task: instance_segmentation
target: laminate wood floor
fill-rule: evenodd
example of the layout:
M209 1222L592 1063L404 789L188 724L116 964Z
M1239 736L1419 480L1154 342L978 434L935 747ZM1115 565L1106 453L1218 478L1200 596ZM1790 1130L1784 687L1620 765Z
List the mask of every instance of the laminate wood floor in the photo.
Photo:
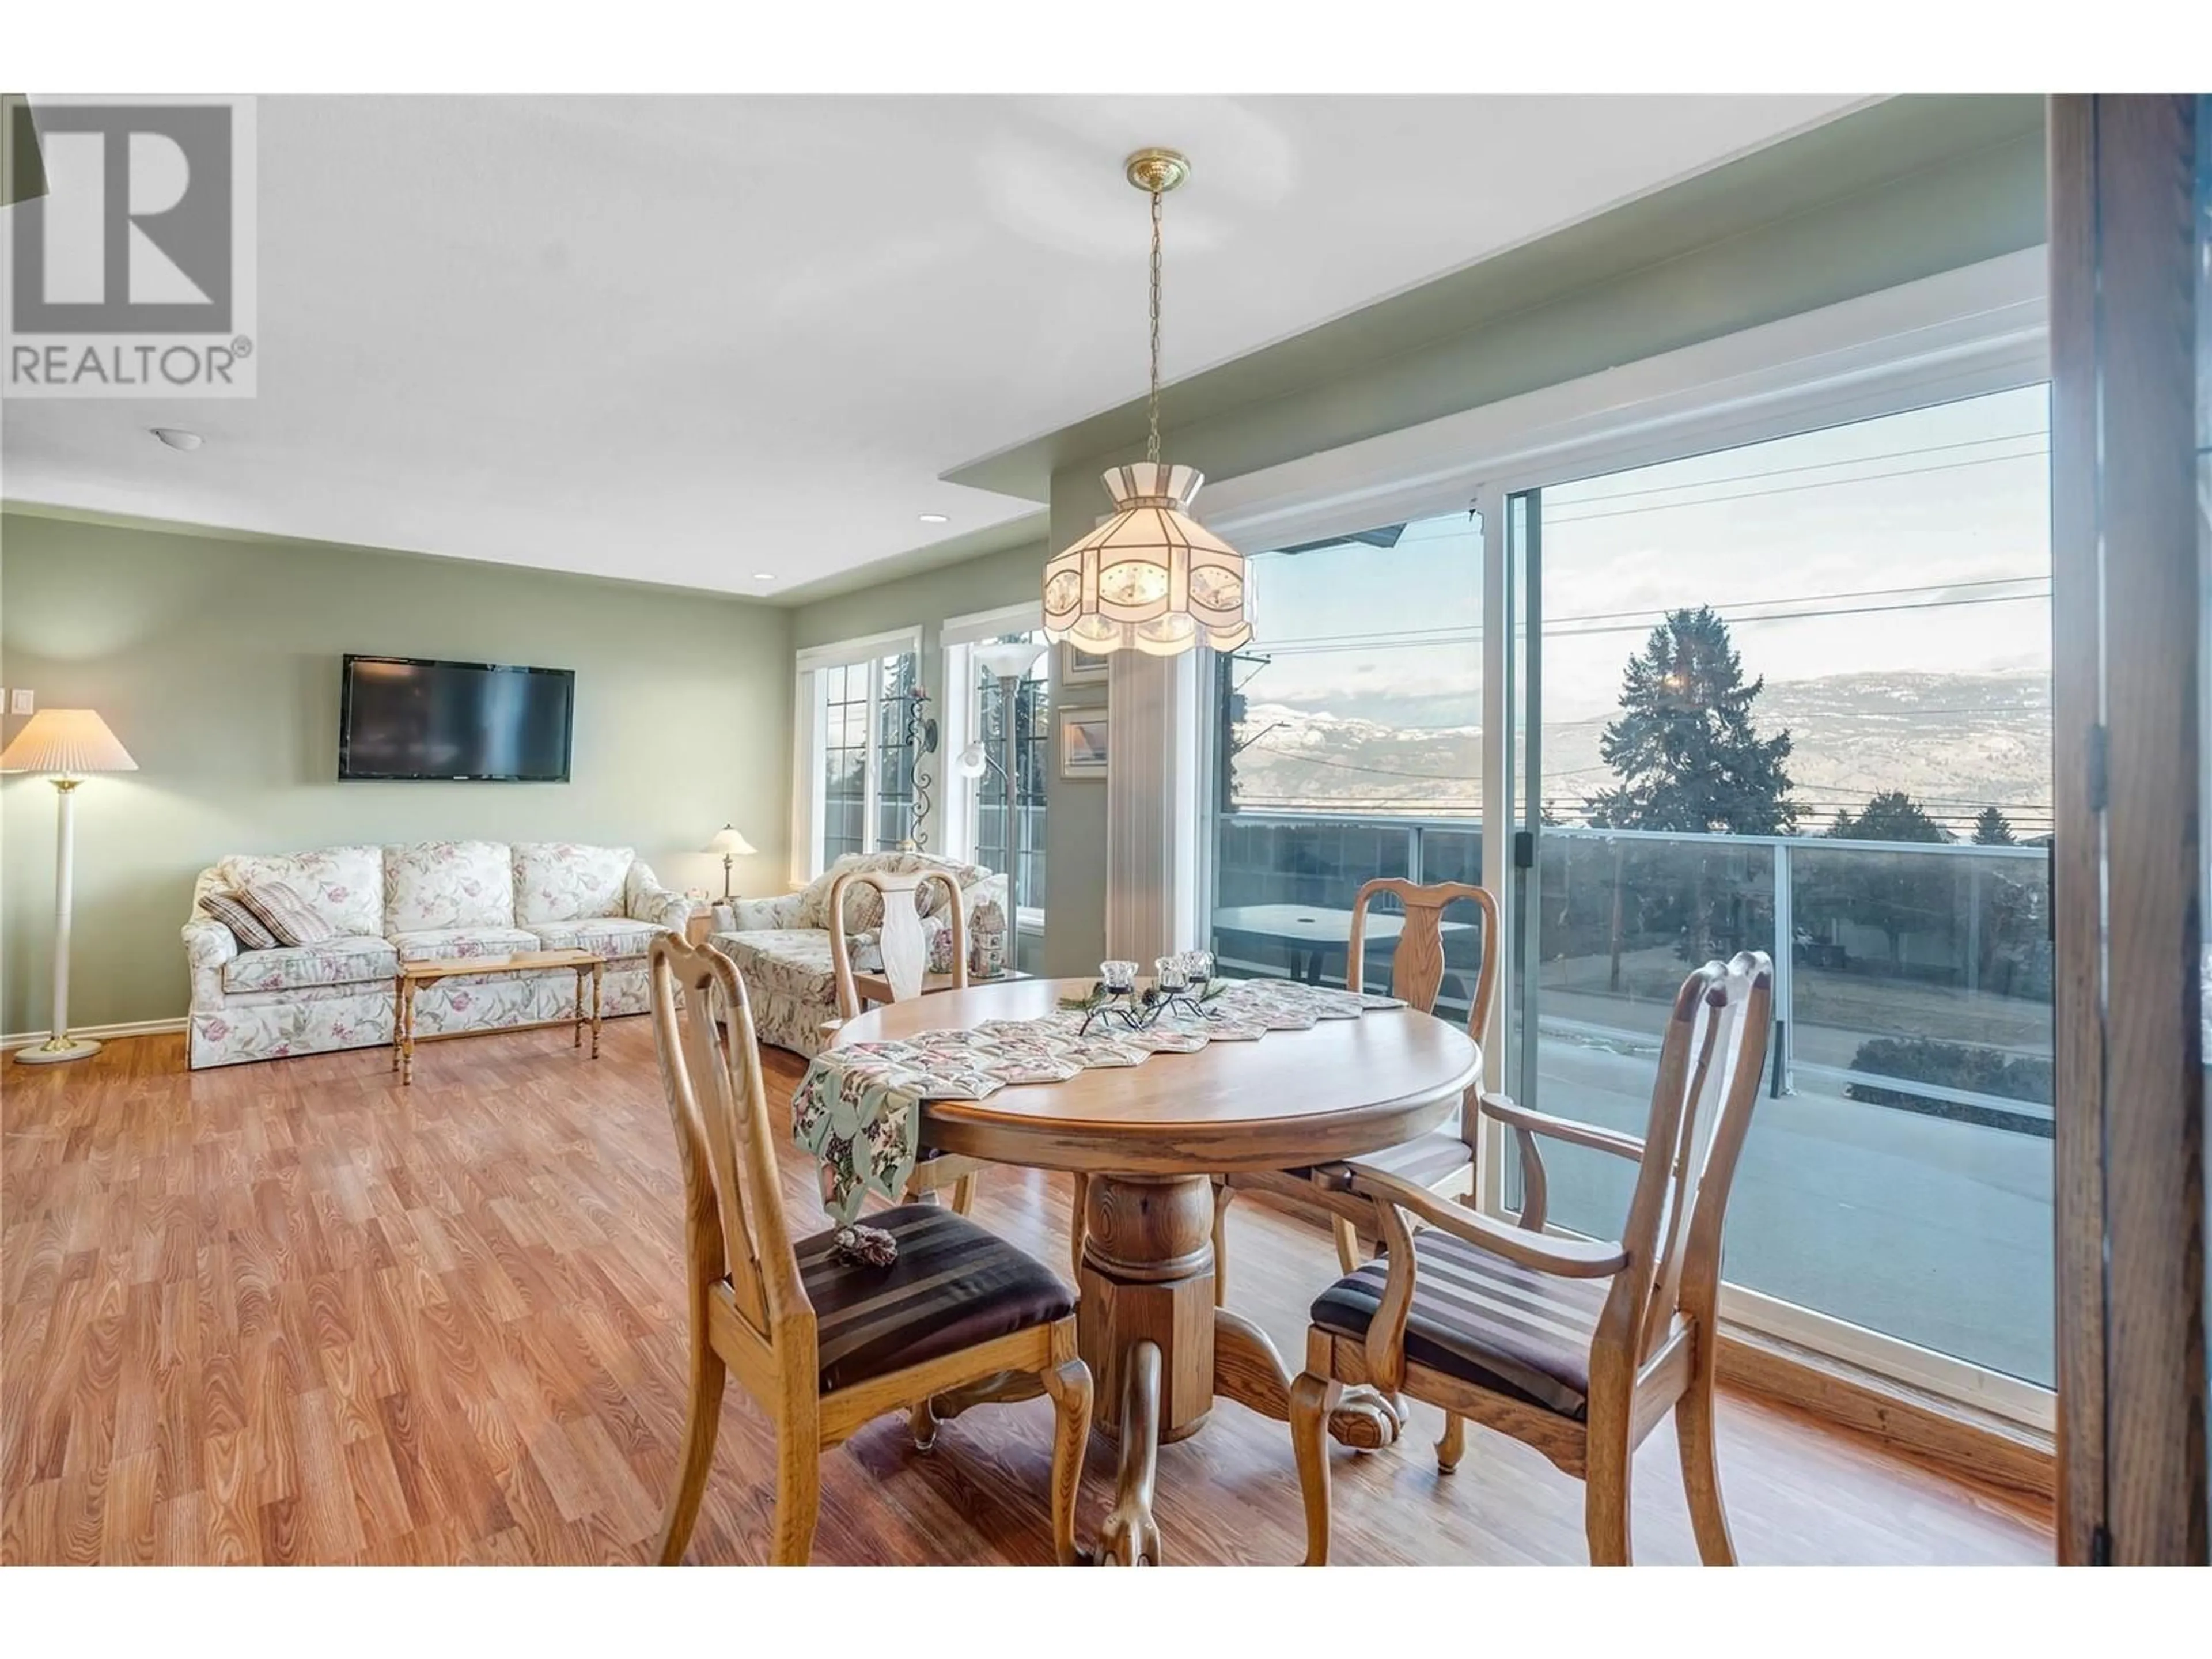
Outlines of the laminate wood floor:
M687 1337L679 1320L680 1181L647 1021L611 1021L600 1062L579 1060L565 1031L526 1032L425 1045L412 1089L397 1088L381 1049L188 1073L180 1036L122 1040L77 1066L0 1070L0 1474L6 1563L638 1562L651 1547L680 1437ZM1790 1410L1724 1395L1719 1420L1723 1482L1742 1559L1762 1562L2045 1562L2052 1553L2048 1506L1963 1483ZM1041 1401L966 1414L922 1455L889 1418L825 1458L817 1562L1044 1562L1050 1409ZM1526 1449L1479 1428L1456 1474L1435 1471L1436 1414L1419 1407L1411 1439L1378 1455L1335 1452L1336 1560L1349 1563L1581 1563L1581 1489ZM1173 1562L1290 1564L1303 1553L1302 1509L1285 1428L1226 1403L1199 1436L1161 1452L1159 1522ZM1232 1302L1299 1355L1307 1303L1335 1273L1321 1232L1244 1201L1231 1212ZM690 1560L733 1564L761 1559L771 1510L772 1437L733 1386ZM1010 1169L985 1177L978 1218L1058 1265L1066 1259L1067 1181ZM1696 1561L1668 1432L1662 1428L1638 1455L1634 1540L1643 1562ZM1114 1476L1110 1450L1093 1443L1080 1526L1095 1534ZM794 1222L817 1225L812 1170L795 1148L783 1160ZM799 1065L769 1050L778 1099L787 1099Z

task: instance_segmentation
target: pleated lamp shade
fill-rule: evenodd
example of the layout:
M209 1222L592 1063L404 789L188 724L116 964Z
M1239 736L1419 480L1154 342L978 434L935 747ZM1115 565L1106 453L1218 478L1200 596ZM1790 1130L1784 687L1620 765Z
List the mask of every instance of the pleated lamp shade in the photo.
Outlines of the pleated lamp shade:
M1243 557L1188 516L1188 509L1203 482L1203 475L1189 466L1148 462L1112 468L1103 477L1117 510L1103 524L1048 562L1042 599L1046 632L1054 641L1070 641L1093 654L1129 648L1156 655L1176 655L1204 642L1220 651L1234 650L1252 638Z
M137 770L137 764L99 714L91 709L49 708L39 711L0 754L0 772L41 773L72 776L90 773Z

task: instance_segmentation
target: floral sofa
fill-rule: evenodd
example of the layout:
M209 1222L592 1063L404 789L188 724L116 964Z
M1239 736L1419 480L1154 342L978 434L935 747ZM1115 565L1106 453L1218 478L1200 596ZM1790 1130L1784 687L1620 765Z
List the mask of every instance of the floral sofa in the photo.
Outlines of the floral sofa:
M280 856L234 855L200 874L183 936L190 972L189 1064L196 1068L391 1042L393 1031L396 975L401 963L558 949L587 949L605 957L601 1010L609 1016L641 1012L648 1006L647 951L656 933L684 929L690 901L662 887L632 849L570 844L466 841L391 846L354 845ZM575 975L561 969L543 973L452 976L422 984L416 996L416 1028L422 1034L517 1027L570 1016ZM287 883L337 933L319 945L245 951L231 931L200 908L204 896L259 880Z
M711 942L728 954L743 975L760 1040L810 1058L826 1046L823 1026L838 1018L828 926L830 889L839 876L854 868L901 873L931 868L945 871L959 886L970 940L970 972L983 972L988 935L1007 936L1006 876L958 860L908 852L846 854L800 891L775 898L716 905ZM872 933L881 917L882 896L872 887L858 887L847 892L847 924L857 967L873 969ZM931 947L930 971L950 971L951 935L943 888L933 882L916 894Z

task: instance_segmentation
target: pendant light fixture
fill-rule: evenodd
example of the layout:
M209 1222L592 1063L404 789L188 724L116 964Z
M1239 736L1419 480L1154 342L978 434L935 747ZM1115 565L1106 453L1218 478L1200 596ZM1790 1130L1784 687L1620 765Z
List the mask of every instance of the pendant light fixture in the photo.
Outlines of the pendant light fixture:
M1160 458L1159 424L1162 198L1189 176L1188 159L1173 150L1148 149L1130 155L1124 166L1128 182L1152 198L1149 422L1146 461L1110 469L1103 477L1116 510L1110 518L1049 562L1044 573L1043 611L1047 636L1098 654L1129 648L1156 655L1176 655L1204 642L1220 651L1234 650L1253 637L1243 556L1188 515L1204 477L1194 468L1164 464Z

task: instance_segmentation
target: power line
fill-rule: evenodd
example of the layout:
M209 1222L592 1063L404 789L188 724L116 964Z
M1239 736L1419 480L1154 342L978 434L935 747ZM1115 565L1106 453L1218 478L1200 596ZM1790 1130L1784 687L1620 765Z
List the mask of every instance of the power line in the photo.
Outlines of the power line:
M2038 429L1802 465L1795 466L1765 469L1680 483L1570 498L1570 505L1603 504L1641 496L1753 481L1764 478L1945 453L2005 442L2041 440L2047 453L2048 429Z
M1774 612L1756 616L1722 614L1731 629L1765 623L1890 613L2030 601L2048 602L2048 591L2033 593L1984 595L1963 598L1929 599L1890 605L1849 606ZM1389 636L1377 636L1358 643L1273 647L1273 655L1328 654L1370 649L1386 644L1450 644L1462 641L1441 639L1411 641ZM1583 628L1545 629L1546 641L1648 632L1648 625L1641 622ZM1469 633L1463 642L1474 643L1480 635Z
M1979 579L1720 602L1710 607L1727 620L1734 620L1731 612L1751 607L1818 604L1834 600L1882 598L1911 593L1952 594L1965 590L2049 581L2047 571L2014 577ZM1369 630L1334 635L1311 635L1270 648L1272 653L1326 643L1351 642L1364 645L1418 645L1435 643L1480 643L1483 632L1478 624L1378 632ZM1662 605L1603 612L1571 614L1542 619L1546 632L1560 624L1662 616L1677 608Z
M1822 489L1933 474L2011 461L2032 459L2048 454L2047 447L2017 454L1975 458L1917 468L1907 468L1834 479L1815 480L1685 501L1656 502L1613 511L1547 516L1541 520L1546 530L1562 525L1744 501Z

